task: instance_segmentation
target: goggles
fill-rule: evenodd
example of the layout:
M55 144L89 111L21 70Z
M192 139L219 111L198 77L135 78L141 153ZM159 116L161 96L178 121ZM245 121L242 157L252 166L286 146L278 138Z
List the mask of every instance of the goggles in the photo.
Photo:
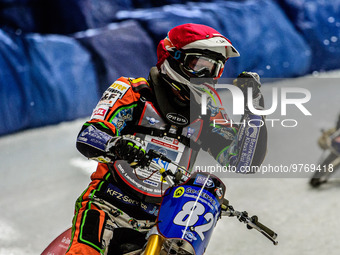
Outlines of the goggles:
M222 61L220 60L215 60L211 58L202 55L198 55L193 53L187 53L184 59L183 66L185 70L194 76L199 77L212 78L216 78L220 76L220 72L223 70L224 65Z
M179 50L174 51L176 52L170 52L170 55L178 61L183 64L184 69L190 76L197 77L202 78L200 77L209 78L219 78L221 75L224 67L224 63L222 60L218 60L207 54L195 53L185 53Z

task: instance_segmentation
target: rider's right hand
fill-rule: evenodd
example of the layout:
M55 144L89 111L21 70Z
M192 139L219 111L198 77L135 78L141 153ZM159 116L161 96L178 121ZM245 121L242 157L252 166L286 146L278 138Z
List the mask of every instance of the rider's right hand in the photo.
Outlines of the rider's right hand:
M233 82L234 85L241 89L245 96L248 92L247 91L248 87L252 88L253 96L255 97L260 92L259 88L261 87L260 78L258 74L254 72L247 72L245 71L238 75L238 77Z
M106 146L106 150L107 156L111 157L113 159L120 159L125 160L129 163L135 162L139 162L145 155L145 146L143 141L138 137L136 137L132 135L124 135L119 137L115 137L109 140Z
M258 74L254 72L242 72L233 82L234 85L241 89L245 97L245 107L246 111L249 111L248 104L248 88L252 88L252 104L255 109L260 110L264 108L264 100L262 95L260 91L261 84L260 82L260 78Z

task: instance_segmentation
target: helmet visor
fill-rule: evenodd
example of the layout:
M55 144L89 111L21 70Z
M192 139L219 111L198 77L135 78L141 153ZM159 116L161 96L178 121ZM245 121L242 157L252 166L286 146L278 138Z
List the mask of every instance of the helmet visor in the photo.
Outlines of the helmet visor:
M190 73L192 76L196 77L215 78L219 76L220 72L224 65L222 61L220 60L215 60L206 56L196 54L192 53L186 53L184 60L183 65L186 71Z

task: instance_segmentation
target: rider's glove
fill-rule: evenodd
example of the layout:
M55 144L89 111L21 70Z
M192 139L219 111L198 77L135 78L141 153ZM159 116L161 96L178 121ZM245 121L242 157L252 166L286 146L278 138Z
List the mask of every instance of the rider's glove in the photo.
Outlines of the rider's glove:
M241 89L246 96L247 92L247 88L249 87L252 88L253 92L254 97L255 96L260 92L259 88L261 87L260 78L258 74L254 72L247 72L245 71L238 75L237 79L236 79L233 81L234 85Z
M262 95L260 91L261 84L260 82L260 78L258 74L254 72L242 72L242 73L238 75L237 79L233 80L233 84L242 90L242 91L245 96L245 109L249 111L247 104L248 98L248 88L252 88L252 99L253 97L252 103L255 109L256 109L260 110L264 108L264 100Z
M132 135L124 135L119 137L115 137L109 140L106 146L106 150L107 156L108 156L114 159L120 159L125 160L129 163L135 162L139 162L145 155L145 148L144 141L139 138Z

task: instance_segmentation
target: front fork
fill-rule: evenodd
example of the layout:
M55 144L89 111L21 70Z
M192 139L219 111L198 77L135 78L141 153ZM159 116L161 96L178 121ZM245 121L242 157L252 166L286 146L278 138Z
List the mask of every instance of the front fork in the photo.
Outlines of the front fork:
M163 244L165 240L165 238L159 234L152 234L149 238L147 244L147 245L144 251L143 255L159 255L162 248Z

